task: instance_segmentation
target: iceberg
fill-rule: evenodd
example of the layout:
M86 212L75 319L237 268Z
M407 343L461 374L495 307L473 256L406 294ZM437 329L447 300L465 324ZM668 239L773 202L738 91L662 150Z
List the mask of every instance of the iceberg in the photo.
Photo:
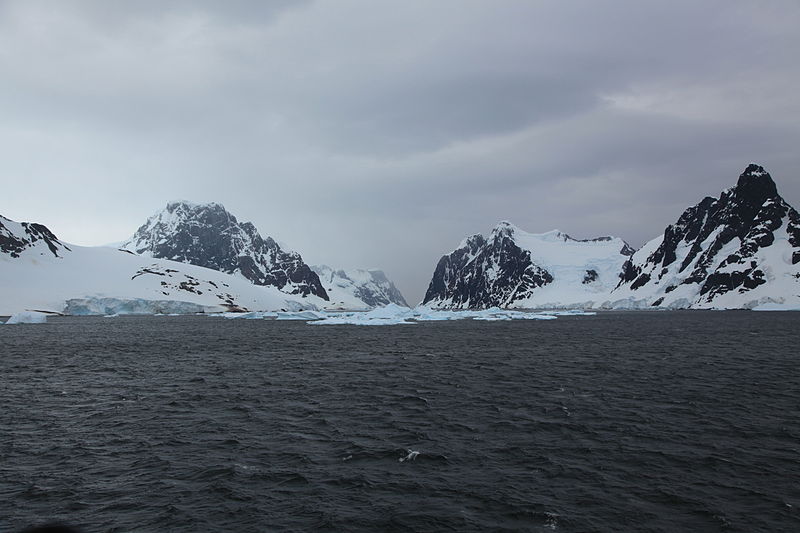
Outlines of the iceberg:
M46 313L27 311L14 314L5 322L6 325L19 324L37 324L46 323L47 317Z

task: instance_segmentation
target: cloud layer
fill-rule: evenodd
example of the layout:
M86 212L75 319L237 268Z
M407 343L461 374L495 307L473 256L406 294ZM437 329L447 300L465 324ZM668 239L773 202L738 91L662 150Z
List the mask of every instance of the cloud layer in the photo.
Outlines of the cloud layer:
M216 201L304 255L310 263L384 268L411 300L420 300L437 259L470 233L485 232L503 218L536 233L558 228L580 238L613 233L638 246L661 231L688 205L728 187L751 159L768 167L789 203L800 204L800 101L799 97L800 4L793 0L758 3L740 1L594 2L441 0L436 2L344 0L265 2L61 2L28 0L0 2L0 179L4 199L0 213L11 218L46 222L65 240L88 245L124 239L168 200Z

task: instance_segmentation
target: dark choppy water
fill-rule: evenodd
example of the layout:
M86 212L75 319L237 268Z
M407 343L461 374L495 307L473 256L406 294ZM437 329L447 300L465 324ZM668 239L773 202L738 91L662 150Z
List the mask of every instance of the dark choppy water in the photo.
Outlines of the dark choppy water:
M0 531L13 531L44 519L66 521L87 531L561 531L800 531L800 355L797 350L800 315L793 313L638 312L562 318L552 321L426 323L394 327L314 326L298 323L203 318L60 318L41 326L0 326ZM400 462L410 449L420 453L414 460Z

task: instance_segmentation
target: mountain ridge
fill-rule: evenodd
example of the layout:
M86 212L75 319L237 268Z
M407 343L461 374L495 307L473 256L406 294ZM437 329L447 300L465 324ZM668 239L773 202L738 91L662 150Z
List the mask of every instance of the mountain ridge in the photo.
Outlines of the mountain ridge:
M768 172L752 162L740 175L735 185L723 191L718 198L708 196L687 209L657 237L636 250L620 239L621 246L610 250L609 244L618 242L612 237L577 240L558 230L538 234L526 233L507 221L500 222L487 238L480 234L465 238L454 251L442 257L435 269L423 303L435 307L457 308L514 307L547 307L637 308L652 307L687 308L753 308L762 304L800 306L800 214L778 194L777 186ZM606 246L605 256L566 252L592 246ZM585 273L579 285L577 280L581 270ZM553 250L554 243L558 243L564 250ZM596 264L604 265L601 273Z
M662 235L646 243L624 266L619 285L612 296L625 296L637 305L687 307L735 306L731 293L742 295L740 305L751 306L762 299L771 303L781 303L788 298L798 299L798 287L790 281L793 276L796 281L800 259L800 214L778 194L777 187L771 176L762 166L751 163L738 178L736 185L723 191L718 198L708 196L684 211L675 223L668 226Z
M263 237L251 222L240 222L218 202L199 204L181 200L168 203L166 207L149 218L121 248L143 255L197 265L232 274L239 274L257 285L274 286L287 294L305 296L313 295L325 300L329 298L318 277L303 260L299 253L284 251L271 236Z

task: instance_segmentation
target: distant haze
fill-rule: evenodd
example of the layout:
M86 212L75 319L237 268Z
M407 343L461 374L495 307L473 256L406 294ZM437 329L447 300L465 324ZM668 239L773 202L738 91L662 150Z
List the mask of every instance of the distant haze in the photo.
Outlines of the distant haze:
M384 269L412 304L421 300L437 260L468 234L486 231L505 218L531 233L559 229L577 238L616 234L636 247L663 231L687 206L732 185L750 160L766 166L789 204L800 205L800 2L793 0L762 2L727 0L651 2L636 1L410 0L230 1L19 1L0 1L0 214L15 220L43 222L68 243L91 245L124 240L169 200L214 201L303 255L309 264Z

